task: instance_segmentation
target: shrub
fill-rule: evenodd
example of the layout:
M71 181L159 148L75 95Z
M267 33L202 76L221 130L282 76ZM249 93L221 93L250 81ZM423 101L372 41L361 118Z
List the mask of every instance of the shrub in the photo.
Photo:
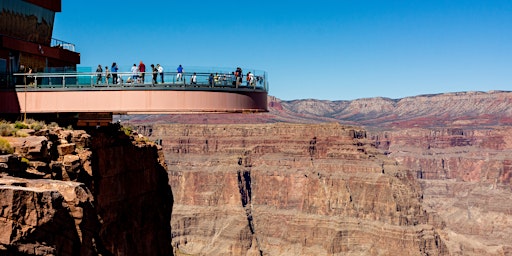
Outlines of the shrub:
M13 125L5 121L0 121L0 136L10 136L14 134L15 130L13 127Z
M122 131L126 134L124 135L130 136L132 134L133 130L131 127L125 126L121 126L120 129Z
M38 131L46 127L46 123L43 121L34 121L30 123L29 124L30 129L32 129L36 131Z
M17 130L13 135L16 137L28 137L29 135L29 134L23 131L21 131Z
M10 154L14 152L14 150L8 141L4 138L1 138L0 136L0 153L5 154Z
M59 124L55 122L51 122L48 126L48 127L53 129L54 128L60 127L59 126Z
M19 121L16 121L14 125L14 128L17 129L27 129L28 127L28 125L23 122Z

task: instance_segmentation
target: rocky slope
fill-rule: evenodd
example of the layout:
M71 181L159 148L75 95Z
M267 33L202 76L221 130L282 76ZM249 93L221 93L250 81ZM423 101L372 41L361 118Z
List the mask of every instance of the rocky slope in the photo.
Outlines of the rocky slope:
M248 123L246 124L283 122L298 123L340 122L344 124L359 125L367 127L375 127L379 129L423 127L449 127L453 126L478 127L501 125L512 125L512 92L502 91L492 91L488 92L463 92L429 95L423 95L399 99L379 98L370 98L347 101L332 101L309 99L302 100L284 101L274 97L269 97L269 112L257 114L227 114L212 114L158 115L121 116L116 118L136 125L178 123L205 124Z
M173 201L164 163L157 146L135 141L114 127L94 131L92 137L83 131L72 131L60 129L42 130L37 132L26 130L25 132L32 135L27 137L3 137L13 146L14 154L0 155L0 249L1 255L172 255L170 243L171 234L169 225Z
M171 222L176 255L447 255L448 251L439 232L445 225L436 215L422 206L422 193L413 173L403 169L373 145L363 129L331 123L316 125L282 124L254 125L159 125L144 130L151 130L153 138L160 138L168 162L170 183L173 188L175 203Z

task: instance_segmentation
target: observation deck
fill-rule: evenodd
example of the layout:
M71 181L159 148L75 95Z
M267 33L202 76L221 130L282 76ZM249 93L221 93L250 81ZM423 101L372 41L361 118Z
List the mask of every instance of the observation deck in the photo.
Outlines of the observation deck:
M163 72L163 83L161 74L157 74L155 83L151 72L136 75L130 72L122 72L112 73L107 81L105 73L89 72L41 73L16 73L12 75L13 84L7 86L0 84L0 113L13 116L17 115L42 116L47 119L71 118L76 120L78 126L89 126L104 125L112 120L112 114L144 114L230 112L267 112L268 81L266 72L249 70L253 75L252 81L246 82L246 72L242 78L242 82L237 82L231 71L213 70L200 72L188 71L182 75L183 79L178 79L177 72ZM117 74L119 83L113 84L113 74ZM195 84L191 80L194 73L196 74Z

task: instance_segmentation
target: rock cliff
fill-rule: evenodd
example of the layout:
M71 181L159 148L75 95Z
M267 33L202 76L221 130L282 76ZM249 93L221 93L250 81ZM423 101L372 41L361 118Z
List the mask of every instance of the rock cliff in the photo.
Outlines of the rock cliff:
M13 148L13 154L0 155L0 249L1 255L172 255L170 243L171 234L169 225L173 200L161 151L153 144L137 141L121 132L117 126L92 131L92 136L82 131L73 131L60 129L26 130L28 137L3 137Z
M375 143L387 151L389 155L406 168L413 171L422 186L424 194L424 205L433 211L437 212L446 224L446 229L440 232L445 234L447 245L453 255L512 255L512 204L511 175L512 151L512 127L497 127L482 129L460 128L413 129L405 129L378 133L371 136Z
M169 170L169 180L173 189L175 202L171 222L175 255L448 255L448 251L440 232L445 225L437 215L422 205L423 196L420 185L415 178L416 173L403 168L374 145L364 129L331 123L327 124L201 125L159 125L141 128L146 132L151 131L152 137L161 139Z
M315 202L314 206L324 205L310 198L303 199L301 191L321 187L310 182L312 170L324 170L316 173L325 179L325 170L336 169L346 172L348 165L364 166L383 156L413 178L422 207L434 221L430 223L436 231L450 255L512 255L512 231L510 227L512 212L510 181L511 173L511 133L512 93L505 91L463 92L417 96L400 99L373 98L344 101L301 100L285 101L270 97L268 113L249 115L225 114L136 116L127 118L154 139L162 139L171 172L171 182L176 188L181 186L191 191L179 192L178 212L194 209L195 215L180 224L173 224L176 230L185 229L184 233L175 232L173 243L186 252L204 252L219 254L230 250L216 245L209 237L231 241L235 235L228 235L219 228L233 223L219 217L221 213L209 214L210 226L200 236L193 232L194 227L206 228L200 217L207 210L214 212L227 211L227 207L219 207L215 198L238 188L237 198L223 198L233 204L242 201L242 216L226 212L227 216L249 217L252 221L240 240L255 240L250 245L252 249L266 241L279 247L284 244L293 244L287 253L310 254L306 242L298 246L283 223L290 225L297 223L286 218L276 218L262 207L281 210L284 206L294 216L302 216L301 225L310 225L308 221L321 219L296 202ZM381 152L377 158L360 159L360 163L350 164L345 155L337 153L324 153L325 159L304 160L297 156L296 140L317 149L321 142L314 143L315 132L305 133L290 129L285 134L275 134L275 126L280 122L303 123L300 129L311 130L318 123L333 122L364 127L367 144ZM269 125L253 139L254 125L246 125L246 130L227 125L233 123ZM332 232L313 244L328 254L326 243L337 236ZM258 221L263 217L255 213L270 216L265 228L258 230ZM230 185L211 185L225 183L218 177L225 177L226 170L231 170ZM312 193L332 204L328 193ZM279 238L258 232L281 232L285 238ZM270 255L277 253L268 246L259 248ZM165 126L169 123L188 123L192 126ZM208 206L201 205L197 198L208 201ZM250 180L250 190L238 184L246 184ZM201 185L195 196L196 183ZM248 167L244 167L246 159L250 159ZM236 167L240 158L243 167ZM256 234L249 237L246 233L251 234L251 228ZM292 189L287 189L291 184L298 184ZM237 226L240 230L244 228L243 223ZM268 226L274 231L266 231ZM329 222L328 227L336 226ZM244 247L237 243L236 248Z

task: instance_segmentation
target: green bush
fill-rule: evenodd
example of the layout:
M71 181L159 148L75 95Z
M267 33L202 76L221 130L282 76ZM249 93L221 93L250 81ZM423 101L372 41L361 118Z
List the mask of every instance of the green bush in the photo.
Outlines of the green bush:
M21 159L22 164L23 163L28 164L30 162L27 158L23 157Z
M1 138L0 136L0 153L3 154L10 154L14 152L14 150L8 141L4 138Z
M125 126L121 126L120 129L122 131L126 134L124 135L130 136L132 134L133 130L131 127Z
M14 128L17 129L25 129L29 128L28 125L23 122L19 121L16 121L14 125Z
M29 124L29 128L34 130L37 131L38 131L46 127L46 123L43 121L34 121L30 123Z
M0 136L10 136L14 134L15 133L15 129L14 129L13 125L5 121L0 121Z

